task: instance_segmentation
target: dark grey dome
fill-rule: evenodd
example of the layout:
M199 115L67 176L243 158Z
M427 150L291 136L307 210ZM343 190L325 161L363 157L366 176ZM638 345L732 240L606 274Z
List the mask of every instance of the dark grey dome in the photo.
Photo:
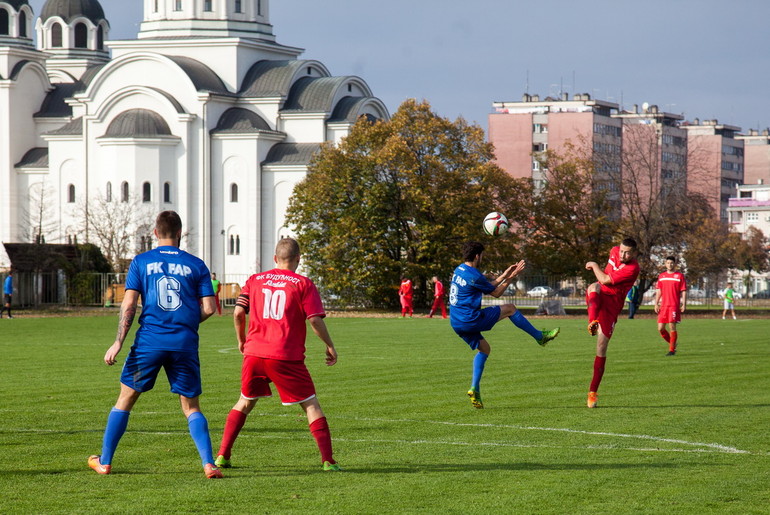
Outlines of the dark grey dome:
M158 114L152 111L144 109L132 109L120 113L110 124L105 135L107 137L117 138L134 137L150 137L167 136L172 135L169 127L163 118Z
M268 123L256 113L242 108L230 108L222 114L218 122L215 132L240 133L247 133L263 131L270 131L271 129Z
M47 0L42 9L40 17L43 22L54 16L59 16L68 23L74 18L81 16L85 17L96 25L105 18L104 12L98 0Z
M12 7L18 12L21 7L25 5L29 5L29 4L28 0L0 0L0 3L8 4Z

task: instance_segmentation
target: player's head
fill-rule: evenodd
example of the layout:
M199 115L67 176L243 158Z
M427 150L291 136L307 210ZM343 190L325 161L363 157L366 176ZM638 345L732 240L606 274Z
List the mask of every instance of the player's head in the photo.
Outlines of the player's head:
M300 257L300 247L298 243L295 239L287 237L279 240L276 246L274 260L279 266L291 269L292 271L296 269L299 263Z
M462 250L462 256L463 262L472 263L478 258L479 262L480 262L482 254L485 248L484 245L479 242L472 241L464 243Z
M672 271L676 268L677 264L677 258L674 256L668 256L665 261L665 266L667 271L671 272Z
M728 288L732 288L733 287L733 283L732 282L728 282L727 285Z
M211 277L212 279L216 279L216 273L211 273Z
M637 242L632 238L628 237L623 239L621 243L619 248L620 252L620 259L622 263L627 263L631 261L636 257L637 253Z
M180 216L174 211L162 211L156 218L155 232L158 239L174 239L178 242L181 237L182 223Z
M439 280L437 276L433 276L431 279L433 283L437 283Z

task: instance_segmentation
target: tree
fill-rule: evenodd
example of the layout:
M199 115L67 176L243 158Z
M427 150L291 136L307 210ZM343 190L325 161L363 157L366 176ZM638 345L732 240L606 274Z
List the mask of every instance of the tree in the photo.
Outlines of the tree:
M743 282L747 292L751 292L751 276L752 272L761 273L770 270L770 263L768 260L768 248L767 241L761 230L751 225L743 235L736 247L735 256L735 260L736 268L747 271Z
M29 189L29 205L22 210L20 229L20 238L26 242L43 243L55 240L58 236L59 226L55 208L56 202L54 201L55 191L44 180L32 184Z
M460 119L453 122L436 115L425 101L406 100L390 120L373 122L362 117L338 146L325 145L311 164L307 178L295 188L286 217L294 227L303 250L304 263L321 288L347 302L369 306L393 306L397 300L396 290L402 275L409 276L416 285L416 300L423 303L430 297L425 282L433 275L447 278L458 262L460 244L468 240L493 241L481 232L481 222L488 212L497 210L505 212L506 200L513 197L514 181L492 162L492 146L486 143L483 130ZM498 239L488 250L488 269L502 268L501 255L510 255L516 237L512 234Z

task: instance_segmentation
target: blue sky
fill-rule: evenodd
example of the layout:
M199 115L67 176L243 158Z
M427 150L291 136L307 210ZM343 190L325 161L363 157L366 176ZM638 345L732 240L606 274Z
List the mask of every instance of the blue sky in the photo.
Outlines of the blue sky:
M765 0L585 0L542 0L538 2L509 0L271 0L271 21L279 43L307 49L303 57L322 61L334 75L359 75L393 113L405 98L427 99L439 114L451 118L461 116L486 128L493 101L518 100L527 89L531 94L590 93L592 97L617 102L628 108L646 102L687 118L714 119L747 129L770 127L769 77L770 61L766 40L770 3ZM100 0L112 29L110 39L135 38L142 16L142 0ZM30 0L35 13L40 13L44 0Z

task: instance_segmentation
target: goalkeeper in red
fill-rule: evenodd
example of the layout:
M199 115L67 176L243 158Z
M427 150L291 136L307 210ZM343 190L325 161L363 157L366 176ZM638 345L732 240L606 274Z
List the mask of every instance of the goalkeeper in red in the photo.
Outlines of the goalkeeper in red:
M590 409L596 407L598 396L597 392L605 369L607 348L612 335L617 318L624 305L626 294L635 282L639 274L639 266L636 259L637 253L637 245L635 239L627 238L622 241L620 245L612 248L607 265L603 269L595 262L586 263L585 268L593 272L597 281L589 286L586 295L589 322L587 331L592 335L597 335L596 353L593 376L589 389L587 405Z
M665 356L674 356L676 352L678 335L677 326L686 307L687 287L684 275L677 270L677 259L673 256L668 256L665 263L666 271L658 275L655 300L655 311L658 315L658 330L662 337L669 345L669 351ZM666 327L668 323L668 331Z
M272 396L270 382L276 386L282 404L286 406L299 404L306 414L310 430L320 451L323 470L339 471L340 467L333 458L330 430L316 395L314 384L305 364L306 321L326 346L326 363L329 367L337 362L337 352L324 322L325 313L318 290L310 279L295 273L300 261L300 247L294 239L284 238L277 243L274 259L277 268L251 276L242 289L234 310L234 323L239 349L243 355L240 398L228 415L220 448L215 462L217 466L228 469L231 465L231 449L248 416L260 398ZM247 335L246 330L246 314L249 318Z

